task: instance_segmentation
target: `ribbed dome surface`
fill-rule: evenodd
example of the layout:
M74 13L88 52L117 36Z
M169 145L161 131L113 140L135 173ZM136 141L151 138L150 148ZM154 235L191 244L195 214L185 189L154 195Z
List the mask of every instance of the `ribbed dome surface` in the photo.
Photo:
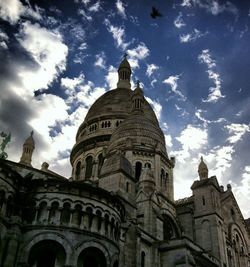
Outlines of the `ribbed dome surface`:
M85 121L86 122L87 122L93 119L101 116L128 115L131 111L132 106L131 101L131 99L133 92L132 90L124 88L116 88L118 89L111 90L107 92L98 99L95 102L90 109L86 116ZM154 112L152 108L148 102L145 103L144 112L145 116L150 119L155 123L158 125L158 122Z
M110 141L110 145L108 148L107 153L111 153L113 151L122 150L131 146L132 144L133 148L138 148L150 151L159 150L163 153L166 154L165 140L164 135L158 124L157 125L150 119L146 117L144 113L138 114L132 113L125 121L121 123L119 127L113 133Z

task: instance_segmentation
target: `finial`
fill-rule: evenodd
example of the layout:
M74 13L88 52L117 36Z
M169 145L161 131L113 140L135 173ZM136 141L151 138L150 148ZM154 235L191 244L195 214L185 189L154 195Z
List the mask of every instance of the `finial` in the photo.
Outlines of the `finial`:
M32 129L31 134L32 137L34 133Z
M140 82L141 81L137 80L137 88L140 88Z
M203 161L203 156L201 156L201 161Z
M126 59L128 55L125 51L123 58L124 56L124 59Z

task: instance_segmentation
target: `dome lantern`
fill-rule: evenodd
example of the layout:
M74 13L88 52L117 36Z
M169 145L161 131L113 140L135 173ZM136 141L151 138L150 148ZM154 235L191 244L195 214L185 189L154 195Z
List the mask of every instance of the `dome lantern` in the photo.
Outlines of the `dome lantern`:
M129 63L127 59L127 54L125 54L123 59L119 67L118 72L118 79L117 88L124 88L131 89L130 77L131 75L131 68Z

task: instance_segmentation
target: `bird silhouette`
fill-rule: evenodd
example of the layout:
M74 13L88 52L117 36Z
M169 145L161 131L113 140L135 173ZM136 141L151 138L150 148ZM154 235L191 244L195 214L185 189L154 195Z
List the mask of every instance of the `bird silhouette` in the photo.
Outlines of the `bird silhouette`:
M162 14L154 7L152 7L152 11L151 14L150 14L153 19L156 19L156 17L162 17Z

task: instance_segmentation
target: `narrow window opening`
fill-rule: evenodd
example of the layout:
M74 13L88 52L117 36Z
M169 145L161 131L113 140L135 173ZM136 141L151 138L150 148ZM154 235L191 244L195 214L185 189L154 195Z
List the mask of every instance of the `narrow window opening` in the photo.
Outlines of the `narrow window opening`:
M206 197L202 196L202 202L204 207L206 203L205 202L205 198Z
M136 162L135 169L135 175L136 181L140 181L139 180L141 173L142 167L142 163L140 162Z

